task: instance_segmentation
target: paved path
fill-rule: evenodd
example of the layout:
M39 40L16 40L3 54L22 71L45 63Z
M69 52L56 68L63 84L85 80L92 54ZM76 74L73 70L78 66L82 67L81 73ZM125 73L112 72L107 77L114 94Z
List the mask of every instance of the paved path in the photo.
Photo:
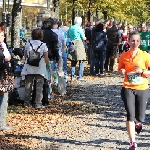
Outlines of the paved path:
M124 107L120 95L120 91L123 79L114 74L113 76L105 77L101 78L97 77L91 81L86 76L86 81L78 82L69 85L68 90L68 95L71 95L70 98L66 98L62 101L63 105L70 103L72 104L71 109L68 104L68 115L64 116L62 120L57 120L59 121L50 124L48 128L52 128L51 133L46 133L40 134L41 146L46 147L47 144L47 149L56 150L116 150L118 149L123 150L127 150L129 146L129 142L128 137L125 126L125 122L126 120ZM143 132L139 135L135 136L138 144L138 150L150 150L150 107L148 107L146 113L146 119L143 128ZM79 104L78 111L77 108L74 112L74 106ZM70 108L72 113L69 116Z

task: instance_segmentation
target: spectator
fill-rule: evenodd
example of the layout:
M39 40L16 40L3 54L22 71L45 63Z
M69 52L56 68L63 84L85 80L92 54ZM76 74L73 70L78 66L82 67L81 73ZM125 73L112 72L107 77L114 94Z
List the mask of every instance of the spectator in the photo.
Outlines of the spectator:
M100 76L104 76L104 72L103 74L105 60L106 48L107 41L106 34L103 30L104 28L103 24L100 23L96 26L95 31L94 33L93 31L93 49L95 56L95 74L98 75L99 75L99 72L100 74ZM100 68L100 72L99 71Z
M4 42L6 45L8 49L7 39L7 35L6 31L7 23L5 22L1 22L0 27L2 27L4 31Z
M66 20L61 27L62 31L67 32L69 29L68 22Z
M69 28L68 33L69 38L71 39L74 44L74 49L73 51L69 51L68 53L68 57L71 61L71 80L74 81L75 79L75 70L77 62L79 61L79 76L78 80L83 80L84 64L85 59L86 61L86 56L85 49L83 43L82 39L83 40L86 40L85 35L82 28L81 29L82 19L81 17L76 17L74 23L75 21L75 25L73 25Z
M87 51L88 63L89 65L91 61L91 56L90 58L91 54L92 48L92 31L93 27L90 22L88 22L85 29L86 42L88 47Z
M133 31L133 25L131 24L128 25L129 33Z
M44 78L46 78L46 63L47 65L49 64L48 53L48 49L45 43L41 42L42 39L43 41L43 32L41 29L37 28L38 29L33 29L32 34L32 40L31 40L26 43L24 55L25 59L25 64L21 74L24 75L25 75L25 91L24 106L26 107L30 106L31 94L32 90L33 80L34 78L36 81L36 91L35 104L35 108L42 108L43 90ZM30 56L30 53L33 49L39 52L40 54L40 59L41 57L38 67L33 66L28 64L28 61L27 61Z
M150 32L147 31L147 28L146 23L142 23L141 26L142 31L140 33L141 40L140 47L141 50L148 52L150 51L150 46L149 48L150 42Z
M128 27L126 26L124 26L122 27L123 31L121 34L122 42L119 46L119 54L120 54L125 51L125 52L129 50L130 47L128 41L128 35L129 37L128 32Z
M56 61L57 64L59 60L59 43L57 34L55 33L51 30L53 27L54 20L51 18L49 18L44 20L42 29L43 31L43 38L42 42L46 43L46 44L48 48L48 56L51 62Z
M69 45L70 38L69 40L68 36L68 32L69 28L67 25L68 25L66 21L64 24L66 26L62 26L61 21L59 21L58 26L59 30L61 31L65 38L65 42L64 47L65 48L63 53L62 56L63 60L63 64L64 78L67 83L68 81L68 79L67 74L68 76L67 68L67 64L68 52L67 48Z
M52 31L56 33L58 37L59 45L59 56L62 57L62 52L63 54L66 49L66 46L65 37L61 30L59 30L59 28L61 25L62 24L59 20L54 18L53 27L52 26Z
M108 39L106 54L106 59L105 64L104 68L105 66L105 71L107 71L108 73L108 71L112 72L113 70L114 62L118 52L118 47L121 43L121 34L118 30L116 26L116 22L114 20L113 25L113 26L107 30L106 34Z
M0 91L0 131L5 130L12 130L12 127L6 125L7 110L8 104L8 92L6 91L7 92ZM5 56L5 61L8 62L10 61L11 57L9 52L7 48L5 43L4 42L4 28L0 27L0 45L3 52L4 58ZM6 70L2 69L0 71L0 80L5 79L5 71ZM0 67L2 67L1 65Z
M43 23L42 29L44 34L44 36L42 42L46 43L46 44L48 48L48 55L50 62L51 69L53 72L55 67L55 63L57 64L59 60L59 43L57 34L52 31L53 26L54 22L54 19L52 18L48 18L44 20ZM50 90L51 84L50 82L49 87L48 98L52 98L54 96L50 95ZM55 81L57 82L57 78Z

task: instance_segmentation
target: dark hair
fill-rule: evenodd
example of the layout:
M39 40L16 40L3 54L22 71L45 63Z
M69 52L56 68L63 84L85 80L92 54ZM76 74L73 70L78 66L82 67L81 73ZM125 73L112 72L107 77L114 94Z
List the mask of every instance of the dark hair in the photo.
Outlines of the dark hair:
M133 35L139 35L140 36L139 32L137 31L133 31L129 33L129 41L131 39Z
M32 31L32 39L35 40L42 40L43 38L43 30L42 30L38 28L34 29Z
M1 26L7 25L7 23L5 22L1 22L0 25Z
M104 31L103 30L104 25L102 23L98 23L100 24L97 24L95 31L98 32Z
M68 26L68 22L66 20L63 24L64 26Z
M3 32L4 32L4 28L2 27L0 27L0 33Z
M59 20L57 18L53 18L54 22L53 21L53 25L55 25L59 23Z
M125 30L126 26L128 30L128 26L126 25L122 25L121 28L123 30Z
M61 27L62 25L62 21L60 19L57 24L58 24L58 27Z
M52 29L53 24L54 22L53 18L49 17L51 18L48 18L43 21L43 28L48 29Z

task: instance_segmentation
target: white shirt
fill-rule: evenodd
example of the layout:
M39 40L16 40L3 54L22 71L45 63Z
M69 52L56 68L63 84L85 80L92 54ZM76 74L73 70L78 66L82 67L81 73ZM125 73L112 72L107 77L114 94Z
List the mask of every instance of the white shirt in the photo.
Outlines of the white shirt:
M30 46L30 43L31 43L32 46L32 45L34 50L37 50L37 49L40 46L40 48L38 49L38 52L40 52L40 56L42 56L43 55L43 52L47 52L48 51L48 48L47 48L46 43L41 42L40 40L31 40L27 42L25 46L25 50L27 50L27 55L29 55L29 51L31 51L32 50L32 47ZM43 43L42 46L41 43ZM29 43L29 42L31 42ZM40 45L41 45L41 46Z
M63 33L64 32L58 29L52 29L52 31L56 33L58 36L59 46L60 44L59 49L59 56L62 56L62 47L61 44L62 46L62 41L65 41L65 37Z
M63 26L61 27L62 31L67 32L69 29L69 27L67 26Z
M40 51L40 56L42 57L40 61L39 66L39 67L32 66L27 64L27 59L29 58L26 58L25 62L24 67L21 74L22 76L30 74L39 74L46 78L46 65L44 57L43 56L42 58L43 53L48 51L48 49L46 45L46 43L44 43L41 45L42 42L39 40L30 40L31 45L32 43L33 49L37 50L39 53ZM29 51L33 50L32 49L32 48L29 43L30 42L27 42L25 48L26 52L27 50L27 55L29 55ZM40 47L38 50L37 49L38 47L39 45Z
M10 56L10 54L7 48L5 43L3 43L5 42L1 43L4 50L3 52L5 59L9 58Z

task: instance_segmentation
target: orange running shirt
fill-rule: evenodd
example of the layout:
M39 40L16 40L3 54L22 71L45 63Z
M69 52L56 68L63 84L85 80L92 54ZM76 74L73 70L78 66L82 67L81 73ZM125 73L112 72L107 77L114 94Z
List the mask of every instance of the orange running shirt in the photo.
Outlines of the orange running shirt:
M148 89L148 81L146 77L146 76L139 74L138 73L138 77L137 79L137 74L133 71L135 71L135 66L138 66L143 70L149 69L147 68L150 67L150 54L149 54L146 52L139 49L135 57L132 58L132 54L131 50L128 51L121 54L119 61L118 70L123 69L127 70L126 71L124 80L124 84L123 87L137 90L143 90ZM136 81L131 80L134 79L135 79L136 77Z

